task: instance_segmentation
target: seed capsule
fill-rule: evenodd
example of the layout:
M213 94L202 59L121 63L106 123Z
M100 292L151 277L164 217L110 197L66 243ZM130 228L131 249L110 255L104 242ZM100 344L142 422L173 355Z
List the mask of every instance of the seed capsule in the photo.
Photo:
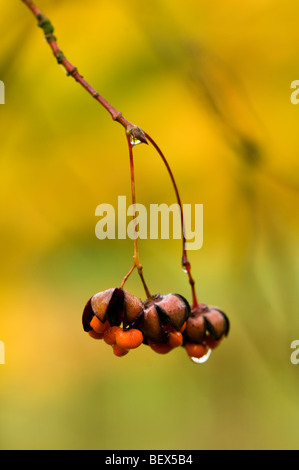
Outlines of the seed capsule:
M156 343L168 343L169 337L169 325L176 331L178 331L182 328L190 313L190 307L186 299L178 294L169 294L164 296L160 295L155 296L144 304L144 315L140 327L148 341Z
M118 326L123 322L124 327L131 325L143 314L143 304L141 300L128 292L120 288L110 288L110 289L100 292L91 297L84 308L82 320L84 330L89 331L93 329L92 323L94 315L103 325L108 321L110 326ZM102 330L101 325L95 321L94 322L99 332Z
M103 323L107 320L109 315L109 324L120 324L119 318L121 313L121 309L120 307L122 302L123 296L122 292L118 289L112 289L112 288L96 294L92 297L90 302L92 310L99 320Z
M107 319L107 315L106 315L110 301L115 290L116 289L109 289L102 292L99 292L89 299L84 309L82 318L83 328L86 332L92 330L90 323L95 315L96 315L99 320L104 324Z
M143 313L143 302L137 297L133 295L126 291L122 291L124 292L124 315L123 319L124 327L128 326L129 325L133 325L139 318Z
M186 327L184 332L184 336L186 336L191 342L195 342L198 343L202 342L205 336L205 324L203 315L193 316L192 314L187 321Z
M185 340L196 344L202 343L207 337L208 333L214 341L219 341L223 336L227 336L229 329L229 321L225 313L216 307L207 306L206 304L200 304L197 308L192 309L190 317L188 318L186 327L184 334Z
M204 316L206 327L206 331L208 331L211 336L215 341L219 341L223 336L227 336L229 331L229 322L228 318L224 312L217 307L209 307L209 312L206 314Z

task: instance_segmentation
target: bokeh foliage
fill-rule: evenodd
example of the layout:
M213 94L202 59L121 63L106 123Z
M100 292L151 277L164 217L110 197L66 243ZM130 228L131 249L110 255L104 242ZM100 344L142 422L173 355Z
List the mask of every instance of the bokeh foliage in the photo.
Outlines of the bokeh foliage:
M222 307L232 321L230 336L203 366L193 365L182 349L162 357L142 347L119 360L107 345L91 340L82 332L81 315L85 303L94 292L118 285L132 263L133 248L130 240L100 241L94 236L96 206L102 202L116 204L118 195L130 196L128 157L124 132L94 100L58 67L33 18L21 1L0 3L1 50L0 77L6 85L6 104L0 107L1 286L0 339L5 342L7 364L0 366L0 447L4 449L67 449L197 449L298 448L298 367L290 362L290 342L299 337L298 302L298 152L299 148L298 107L290 103L290 83L298 77L298 2L294 0L254 0L241 4L235 0L200 2L194 0L108 1L40 0L39 6L53 22L61 49L91 84L131 121L150 133L166 153L177 180L184 203L204 204L204 240L203 249L189 253L200 301ZM191 298L187 279L180 267L180 241L144 240L139 244L144 273L152 292L177 292ZM137 197L140 203L175 202L174 193L162 163L152 149L142 145L135 149ZM143 297L140 281L135 272L126 285L131 292Z

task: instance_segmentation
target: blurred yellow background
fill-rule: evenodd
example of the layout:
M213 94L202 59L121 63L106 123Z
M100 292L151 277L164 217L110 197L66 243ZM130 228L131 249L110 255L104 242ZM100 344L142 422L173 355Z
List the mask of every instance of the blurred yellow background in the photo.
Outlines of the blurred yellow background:
M203 365L192 364L183 348L161 357L144 346L119 359L104 342L91 340L82 330L81 317L84 304L93 293L118 285L132 264L133 248L131 240L98 240L95 235L95 208L102 203L116 204L118 195L130 196L128 154L123 128L71 78L58 66L33 16L21 1L0 3L1 52L0 57L0 79L5 83L6 103L0 107L1 282L0 339L5 345L5 365L0 365L0 448L10 449L298 449L299 401L299 366L290 362L292 340L299 339L298 299L299 107L290 103L291 82L299 78L298 45L298 22L299 6L297 0L253 0L242 4L235 0L205 2L193 0L109 1L39 0L38 5L52 21L61 49L88 81L130 121L147 131L164 151L176 177L183 203L204 205L204 241L202 249L189 253L200 301L221 307L231 319L231 334ZM180 268L180 240L143 240L138 244L145 277L152 292L177 292L191 299L187 278ZM137 199L139 203L176 202L173 189L161 160L151 147L140 145L135 150ZM134 272L125 287L137 296L144 296L139 278Z

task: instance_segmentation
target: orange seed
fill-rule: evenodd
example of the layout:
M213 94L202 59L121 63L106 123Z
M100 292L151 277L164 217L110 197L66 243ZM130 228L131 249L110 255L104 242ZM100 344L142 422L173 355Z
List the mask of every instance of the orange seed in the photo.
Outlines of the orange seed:
M129 352L128 350L121 347L118 344L114 344L113 347L113 351L116 356L121 357L125 355Z
M90 322L90 325L93 330L97 333L102 333L110 326L108 320L103 323L98 319L96 315L94 315L94 316Z
M143 340L143 335L141 331L133 328L125 331L120 328L119 329L116 333L115 340L116 338L116 344L121 347L125 349L133 349L138 347L142 344Z
M190 343L186 343L185 347L188 355L191 357L194 357L199 358L205 355L206 354L208 349L206 345L202 344Z
M169 338L168 342L171 347L174 348L182 345L183 343L183 337L181 333L176 331L174 332L170 332L169 334Z
M103 339L103 335L104 337L103 333L97 333L93 330L89 330L91 331L88 331L89 336L95 339Z
M218 346L222 339L221 337L219 340L215 340L210 336L212 335L207 335L205 339L205 342L210 349L214 349Z
M116 344L115 343L115 339L116 333L120 328L119 326L115 326L108 328L104 333L104 340L107 344L112 345Z
M149 346L156 352L160 354L166 354L172 350L172 348L169 344L161 343L156 343L149 341Z

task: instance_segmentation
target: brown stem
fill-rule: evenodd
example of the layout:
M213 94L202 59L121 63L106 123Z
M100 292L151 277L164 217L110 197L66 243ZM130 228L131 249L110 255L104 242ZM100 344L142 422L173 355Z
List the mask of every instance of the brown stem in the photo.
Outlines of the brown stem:
M180 208L181 221L182 233L183 249L182 260L182 265L188 276L192 291L193 303L194 308L198 306L197 298L195 291L195 282L192 276L191 271L191 265L188 259L186 247L185 225L184 221L183 208L177 185L174 176L170 167L163 153L159 147L153 139L145 132L144 132L146 139L151 143L158 153L162 159L166 167L172 182L175 192L178 204Z
M144 288L148 300L151 296L144 279L142 271L143 269L139 259L138 245L137 236L136 211L136 200L135 179L134 164L133 153L133 149L131 141L132 137L131 132L126 133L129 150L130 163L131 185L132 200L133 212L134 236L134 264L133 266L125 278L125 281L134 269L136 267Z
M72 77L94 98L109 112L113 120L119 122L127 131L131 131L132 135L141 142L147 143L143 132L135 125L131 123L104 98L88 83L78 71L76 67L65 57L62 51L58 46L56 37L54 35L54 28L49 20L31 0L22 0L25 5L29 8L36 18L38 22L38 26L43 29L45 38L49 45L58 63L64 67L67 73L67 75Z
M122 281L120 288L123 288L125 283L133 271L136 267L135 260L134 263L130 270L129 271L125 276Z

